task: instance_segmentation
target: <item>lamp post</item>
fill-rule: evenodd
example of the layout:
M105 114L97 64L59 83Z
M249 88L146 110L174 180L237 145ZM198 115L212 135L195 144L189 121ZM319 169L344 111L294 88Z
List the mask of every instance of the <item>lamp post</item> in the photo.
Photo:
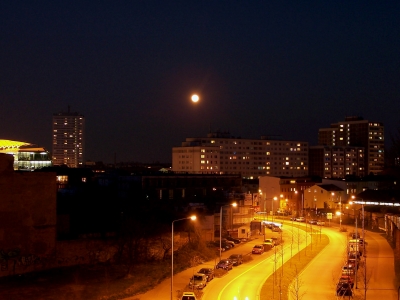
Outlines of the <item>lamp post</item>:
M341 199L341 195L339 195L339 205L340 213L336 215L339 215L340 219L340 231L342 228L342 206ZM336 194L333 192L330 194L333 196Z
M303 218L304 204L304 192L301 192L301 215ZM298 192L296 189L295 193L298 194Z
M220 242L219 249L219 257L221 261L222 243L222 211L223 207L227 207L231 206L236 207L237 205L237 203L233 203L229 205L222 205L220 208L220 226L219 231L220 235L219 242Z
M271 201L272 201L272 222L274 222L274 210L273 205L274 201L278 200L277 199L277 197L273 197Z
M174 264L174 259L173 261L174 255L174 222L175 222L188 219L195 220L196 220L196 216L190 216L192 217L180 218L182 219L173 220L172 223L171 245L171 284L170 299L173 300L173 288Z
M363 254L365 258L364 259L364 299L366 299L366 294L367 290L366 285L366 265L365 246L365 222L364 224L365 216L365 212L364 208L365 202L362 198L361 200L362 202L356 204L361 204L362 214L362 229L363 247ZM357 197L353 196L352 195L352 199L354 199Z

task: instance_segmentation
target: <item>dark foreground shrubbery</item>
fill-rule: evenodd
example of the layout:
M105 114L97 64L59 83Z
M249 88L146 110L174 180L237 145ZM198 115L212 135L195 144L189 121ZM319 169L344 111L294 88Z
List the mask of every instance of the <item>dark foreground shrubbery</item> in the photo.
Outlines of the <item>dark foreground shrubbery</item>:
M29 299L33 300L68 299L84 299L88 300L109 299L120 299L146 292L151 289L165 279L170 277L171 263L171 257L169 256L162 260L148 262L141 264L136 264L130 268L130 272L127 276L126 269L126 265L107 263L101 263L94 265L88 265L57 269L38 273L32 273L21 276L12 277L0 279L1 298L6 300L11 299L16 300ZM213 249L206 247L205 243L196 241L188 243L175 252L174 261L174 269L176 273L199 264L204 261L213 260L217 255Z

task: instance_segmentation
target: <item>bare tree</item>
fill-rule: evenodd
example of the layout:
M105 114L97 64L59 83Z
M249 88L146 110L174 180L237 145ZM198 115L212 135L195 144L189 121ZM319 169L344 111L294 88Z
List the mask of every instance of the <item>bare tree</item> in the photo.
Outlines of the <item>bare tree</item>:
M295 267L295 272L293 280L290 286L289 291L293 299L297 300L301 300L307 292L301 290L304 284L300 276L296 266Z

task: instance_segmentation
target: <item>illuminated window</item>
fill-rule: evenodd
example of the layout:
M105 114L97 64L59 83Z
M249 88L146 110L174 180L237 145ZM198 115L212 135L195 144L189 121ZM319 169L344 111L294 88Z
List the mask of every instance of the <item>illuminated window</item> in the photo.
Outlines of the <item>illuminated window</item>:
M62 183L67 183L68 181L68 176L62 175L60 175L56 177L56 181Z

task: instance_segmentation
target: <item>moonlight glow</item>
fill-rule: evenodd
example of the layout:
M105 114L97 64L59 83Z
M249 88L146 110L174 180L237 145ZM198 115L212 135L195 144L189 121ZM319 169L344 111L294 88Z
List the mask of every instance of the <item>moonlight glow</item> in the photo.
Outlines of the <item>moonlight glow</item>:
M192 103L193 102L198 102L199 100L199 96L195 94L191 96Z

